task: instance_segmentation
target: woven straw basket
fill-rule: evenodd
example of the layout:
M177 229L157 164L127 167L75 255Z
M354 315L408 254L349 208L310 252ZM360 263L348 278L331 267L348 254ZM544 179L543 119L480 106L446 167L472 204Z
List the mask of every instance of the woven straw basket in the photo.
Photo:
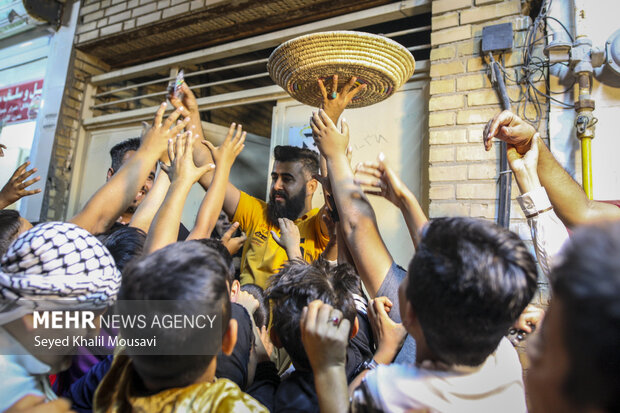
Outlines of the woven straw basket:
M322 96L317 83L317 79L323 79L329 94L331 91L331 80L326 80L334 74L338 75L339 90L352 76L357 76L357 84L366 84L366 88L361 90L347 107L356 108L372 105L389 97L413 75L415 64L414 58L408 50L397 42L385 37L368 33L351 31L334 31L317 33L301 36L283 43L272 52L267 65L271 78L294 98L304 104L316 107L322 104Z

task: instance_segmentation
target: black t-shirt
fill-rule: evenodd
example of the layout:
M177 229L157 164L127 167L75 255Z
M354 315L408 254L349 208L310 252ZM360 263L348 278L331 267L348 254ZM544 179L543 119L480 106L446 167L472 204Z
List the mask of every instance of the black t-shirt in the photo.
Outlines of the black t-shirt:
M318 399L314 385L313 374L311 371L300 371L296 370L283 380L276 391L274 403L274 413L296 412L315 413L320 413Z
M240 305L235 303L231 303L231 318L235 319L238 325L237 336L237 341L231 355L227 356L220 351L217 356L216 375L217 378L226 378L234 382L244 391L247 383L248 365L249 359L254 337L252 330L252 325L250 317L245 308Z
M348 384L355 378L355 372L358 366L364 361L369 360L373 357L374 347L375 347L372 332L372 328L366 314L358 311L357 316L359 327L358 331L355 337L351 339L347 348L347 358L345 367Z

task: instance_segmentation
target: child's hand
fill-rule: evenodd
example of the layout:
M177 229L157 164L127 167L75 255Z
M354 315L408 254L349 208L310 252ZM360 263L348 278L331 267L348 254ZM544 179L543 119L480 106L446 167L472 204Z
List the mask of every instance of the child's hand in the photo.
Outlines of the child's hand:
M297 258L303 259L300 249L300 234L297 225L292 221L286 218L278 218L278 222L280 229L280 237L272 230L271 232L272 236L278 245L286 250L289 260Z
M344 368L346 360L346 350L349 340L351 328L351 324L348 319L343 319L342 312L319 300L315 300L303 309L300 320L301 336L304 347L310 363L315 374L319 371L327 369L331 367L339 367Z
M244 244L248 237L242 232L240 236L236 237L231 237L239 227L239 223L235 222L228 229L222 236L221 239L222 243L233 257Z
M171 165L165 168L171 179L172 183L180 181L187 182L192 184L196 182L207 172L216 166L212 164L207 164L200 167L196 166L193 159L193 145L198 135L192 135L191 132L185 132L177 137L176 140L169 139L168 146L168 155L171 161Z
M380 153L376 162L364 162L357 165L355 171L355 181L357 185L369 186L373 188L372 190L364 190L365 193L384 197L398 207L404 193L410 191L394 171L385 164L383 153Z
M160 106L157 112L152 126L144 135L139 150L147 151L156 155L159 159L167 148L168 140L173 139L180 134L191 119L187 117L177 122L177 120L181 114L181 109L178 108L169 115L164 123L163 116L167 105L164 101Z
M391 309L393 304L387 297L377 297L369 302L368 309L368 317L373 331L373 335L377 343L377 350L374 357L377 362L388 364L392 362L406 338L407 333L402 324L395 322L389 318L388 313Z
M27 188L40 180L40 176L29 180L25 180L37 172L36 168L25 170L30 164L30 162L25 162L17 168L9 180L0 191L0 209L11 204L24 197L37 194L41 192L41 189L28 190Z
M314 140L322 155L327 159L340 155L345 155L349 141L349 128L344 118L341 122L341 131L338 131L336 127L324 110L320 109L318 113L315 112L311 118L311 125Z
M235 131L235 123L232 123L230 127L227 135L224 141L220 146L216 147L209 141L203 140L202 142L210 151L217 167L221 167L230 168L239 154L240 154L244 147L244 143L247 133L242 131L242 125L237 125Z

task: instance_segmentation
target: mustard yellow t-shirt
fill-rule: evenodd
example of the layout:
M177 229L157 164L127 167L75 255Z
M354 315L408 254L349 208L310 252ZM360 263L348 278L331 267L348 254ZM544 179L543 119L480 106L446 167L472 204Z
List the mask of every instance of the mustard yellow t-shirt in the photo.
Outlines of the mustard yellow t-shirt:
M288 258L285 250L276 243L269 231L273 230L279 235L281 230L269 222L267 216L267 203L241 191L239 202L232 222L238 222L241 228L246 234L248 238L243 248L242 254L240 283L242 284L255 283L265 289L269 283L268 278L277 272L282 265ZM295 221L300 233L300 245L304 259L309 262L314 261L324 250L329 240L328 236L321 232L320 218L317 214L319 210L317 207Z

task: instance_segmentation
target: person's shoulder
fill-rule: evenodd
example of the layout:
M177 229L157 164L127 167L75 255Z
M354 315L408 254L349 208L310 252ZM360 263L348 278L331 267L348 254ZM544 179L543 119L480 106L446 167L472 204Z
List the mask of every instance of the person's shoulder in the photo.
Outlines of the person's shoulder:
M220 401L216 407L218 411L236 411L261 412L268 412L269 410L254 398L241 390L237 384L228 379L222 378L218 378L213 383L209 392L216 396Z
M318 400L311 375L303 374L299 374L299 372L294 372L286 378L282 380L276 391L275 400L275 412L296 411L309 412L318 411Z

